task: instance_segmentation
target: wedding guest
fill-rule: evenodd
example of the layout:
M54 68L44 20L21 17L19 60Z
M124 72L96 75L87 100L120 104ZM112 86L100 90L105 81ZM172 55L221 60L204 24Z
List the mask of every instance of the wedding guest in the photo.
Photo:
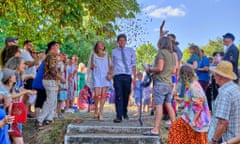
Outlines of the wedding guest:
M118 123L122 122L122 118L126 119L127 120L129 119L128 114L128 108L127 110L129 97L131 90L131 85L132 83L134 88L135 87L136 77L136 56L135 52L132 48L126 47L127 38L125 34L119 34L117 38L118 46L120 46L112 50L112 61L113 73L114 77L113 80L115 92L115 96L116 114L116 119L114 119L114 123ZM133 74L133 78L132 80L132 76Z
M156 112L154 122L154 126L151 130L144 132L144 135L153 136L159 136L160 124L162 118L163 112L163 106L164 104L169 114L171 122L175 122L175 114L171 104L172 94L172 74L175 73L176 69L175 70L176 61L173 52L172 42L166 37L162 37L158 42L158 46L159 50L157 56L156 55L154 66L149 68L146 73L153 73L153 95Z
M181 83L185 83L184 94L184 98L177 98L176 100L184 103L184 111L183 115L174 122L172 124L169 131L168 138L168 144L206 144L208 143L207 138L207 133L210 123L211 117L210 112L208 106L207 99L205 95L205 93L195 76L195 72L194 72L193 68L188 65L183 65L180 70L179 77L180 77L180 81Z

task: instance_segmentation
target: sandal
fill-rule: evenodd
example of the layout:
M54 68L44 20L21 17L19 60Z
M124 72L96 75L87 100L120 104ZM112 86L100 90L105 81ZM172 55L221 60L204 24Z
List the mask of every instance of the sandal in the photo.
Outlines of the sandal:
M50 120L46 120L45 123L47 125L49 125L53 122Z
M148 136L159 136L159 134L152 133L152 131L150 130L145 132L144 131L143 135Z
M44 126L43 123L42 123L37 120L36 119L34 124L36 128L39 128Z
M99 113L98 120L100 121L104 121L104 119L102 115L100 114Z

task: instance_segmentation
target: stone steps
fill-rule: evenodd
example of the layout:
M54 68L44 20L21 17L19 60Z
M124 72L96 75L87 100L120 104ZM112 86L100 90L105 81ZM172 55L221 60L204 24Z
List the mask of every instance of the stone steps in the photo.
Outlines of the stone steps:
M121 126L90 126L74 124L73 124L68 125L68 126L64 141L65 144L160 144L160 137L158 136L143 136L142 134L143 132L151 129L151 127L141 127Z

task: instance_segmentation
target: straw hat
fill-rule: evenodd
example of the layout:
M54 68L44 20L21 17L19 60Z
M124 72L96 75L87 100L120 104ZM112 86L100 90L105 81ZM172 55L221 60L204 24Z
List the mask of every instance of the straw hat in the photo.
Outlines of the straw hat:
M233 80L237 79L237 77L235 73L233 72L233 68L232 63L222 60L224 61L222 61L215 67L210 67L210 70L218 74L219 75L224 76L222 77L228 78Z

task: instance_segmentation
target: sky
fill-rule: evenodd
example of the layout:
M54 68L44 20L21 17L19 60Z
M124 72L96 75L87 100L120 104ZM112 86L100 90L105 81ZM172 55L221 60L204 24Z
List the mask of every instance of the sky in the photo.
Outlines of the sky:
M182 50L188 47L188 43L193 43L199 46L203 46L207 44L210 39L214 40L218 37L222 37L225 33L230 32L235 35L235 43L240 45L240 0L137 0L143 13L137 15L136 19L140 19L143 21L141 23L144 34L140 34L140 40L134 41L139 45L143 43L149 42L156 46L157 42L159 38L159 27L163 20L166 20L165 26L165 30L169 30L169 33L173 33L177 36L177 40L180 44L179 46Z

